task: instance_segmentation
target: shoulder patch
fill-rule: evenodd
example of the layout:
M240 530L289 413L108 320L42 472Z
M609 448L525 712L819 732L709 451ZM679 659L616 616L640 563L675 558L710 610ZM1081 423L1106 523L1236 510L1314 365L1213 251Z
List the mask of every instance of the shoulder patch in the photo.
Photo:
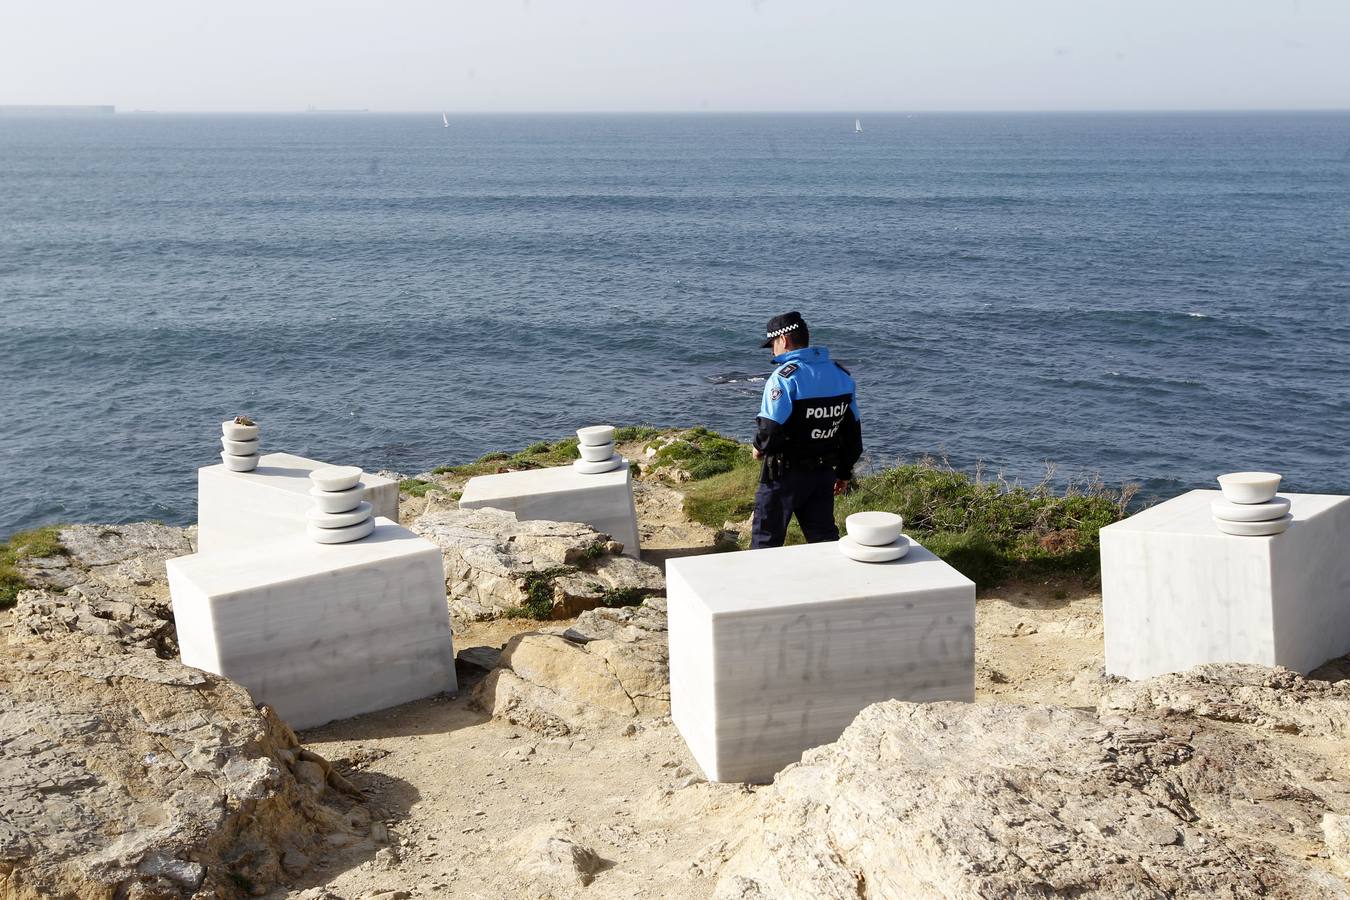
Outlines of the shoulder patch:
M840 369L847 374L851 375L850 370L839 362L835 361L835 365Z
M783 366L775 373L778 375L785 378L789 377L799 370L799 366L794 362Z

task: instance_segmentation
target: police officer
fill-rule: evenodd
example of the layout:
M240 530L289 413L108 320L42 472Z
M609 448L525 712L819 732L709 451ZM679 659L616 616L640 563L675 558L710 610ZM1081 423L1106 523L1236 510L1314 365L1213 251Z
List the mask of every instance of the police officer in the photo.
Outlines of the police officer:
M833 497L847 491L854 466L862 454L861 425L854 380L845 368L832 360L826 347L811 347L807 324L796 310L768 320L764 348L771 348L776 369L766 382L753 445L755 458L762 461L761 481L757 490L752 529L751 549L782 546L790 519L795 513L808 543L836 540L840 537L833 515Z

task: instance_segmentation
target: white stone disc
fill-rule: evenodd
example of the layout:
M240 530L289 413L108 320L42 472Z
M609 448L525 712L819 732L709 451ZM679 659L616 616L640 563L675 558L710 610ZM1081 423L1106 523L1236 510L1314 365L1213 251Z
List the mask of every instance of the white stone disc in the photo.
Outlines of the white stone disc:
M246 472L253 471L258 465L259 457L256 453L252 455L242 456L233 455L222 451L221 456L223 464L231 471L238 472Z
M840 538L838 545L841 552L850 558L862 562L875 563L892 561L902 558L910 551L910 540L903 534L898 540L891 544L882 546L868 546L860 544L846 535Z
M375 527L375 519L371 517L357 524L341 528L327 528L319 527L311 523L307 526L308 534L314 541L324 544L335 544L352 542L363 538L372 533Z
M598 462L593 462L581 459L575 460L572 464L577 472L583 474L601 474L618 469L627 464L627 460L623 456L613 455L610 459Z
M314 486L307 492L315 501L315 505L318 510L328 513L341 513L355 509L364 499L365 484L359 483L355 486L343 491L326 491Z
M319 527L329 529L346 527L359 524L373 515L373 506L370 502L362 501L357 507L349 511L337 513L328 513L318 509L308 510L307 517L309 522Z
M1278 496L1266 503L1252 504L1236 504L1223 499L1215 499L1211 505L1212 512L1215 518L1231 522L1263 522L1277 520L1289 513L1292 504L1288 498Z
M595 462L610 460L614 456L615 447L613 441L605 444L596 446L591 446L582 444L578 446L578 451L582 459Z
M363 473L359 467L353 466L336 466L314 470L309 475L311 482L320 489L331 492L343 491L352 488L358 484Z
M1245 536L1267 536L1279 534L1287 530L1293 522L1293 515L1286 515L1281 518L1271 521L1247 522L1234 522L1216 518L1215 523L1219 529L1227 534Z
M236 456L250 456L257 455L259 451L259 441L255 439L247 441L237 441L222 437L221 441L225 453Z
M576 429L580 445L597 446L613 442L615 431L614 426L592 426Z

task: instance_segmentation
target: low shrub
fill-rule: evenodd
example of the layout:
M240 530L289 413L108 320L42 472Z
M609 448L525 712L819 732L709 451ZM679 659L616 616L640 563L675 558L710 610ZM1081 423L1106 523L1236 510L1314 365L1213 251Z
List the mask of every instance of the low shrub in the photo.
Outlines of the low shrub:
M1125 516L1136 487L1111 490L1097 479L1056 490L1049 477L1032 487L986 480L981 472L965 473L929 457L855 479L851 492L835 501L835 514L842 533L846 516L862 510L885 510L903 515L909 535L984 588L1010 578L1065 574L1092 581L1100 576L1099 530ZM685 511L691 518L718 529L726 521L742 521L752 513L759 474L758 464L743 461L730 471L685 486ZM794 520L787 536L789 545L804 539Z
M547 620L553 618L554 602L553 582L559 577L577 572L578 568L574 566L556 566L550 568L529 573L524 578L526 598L519 610L529 617L539 620Z

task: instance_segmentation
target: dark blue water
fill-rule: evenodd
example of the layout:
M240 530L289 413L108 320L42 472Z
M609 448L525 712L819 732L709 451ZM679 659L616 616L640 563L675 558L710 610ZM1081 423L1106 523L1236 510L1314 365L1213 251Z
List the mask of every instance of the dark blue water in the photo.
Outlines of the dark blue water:
M703 423L747 437L760 386L724 376L767 371L757 338L770 314L797 308L860 381L867 446L878 461L930 451L1034 481L1051 460L1061 476L1093 472L1164 496L1236 468L1282 470L1290 489L1345 491L1350 420L1350 114L1202 115L864 115L865 135L851 134L852 116L462 116L443 129L438 116L152 116L0 121L0 465L0 534L47 521L194 520L195 467L216 461L219 420L243 410L264 422L264 447L410 473L602 422Z

